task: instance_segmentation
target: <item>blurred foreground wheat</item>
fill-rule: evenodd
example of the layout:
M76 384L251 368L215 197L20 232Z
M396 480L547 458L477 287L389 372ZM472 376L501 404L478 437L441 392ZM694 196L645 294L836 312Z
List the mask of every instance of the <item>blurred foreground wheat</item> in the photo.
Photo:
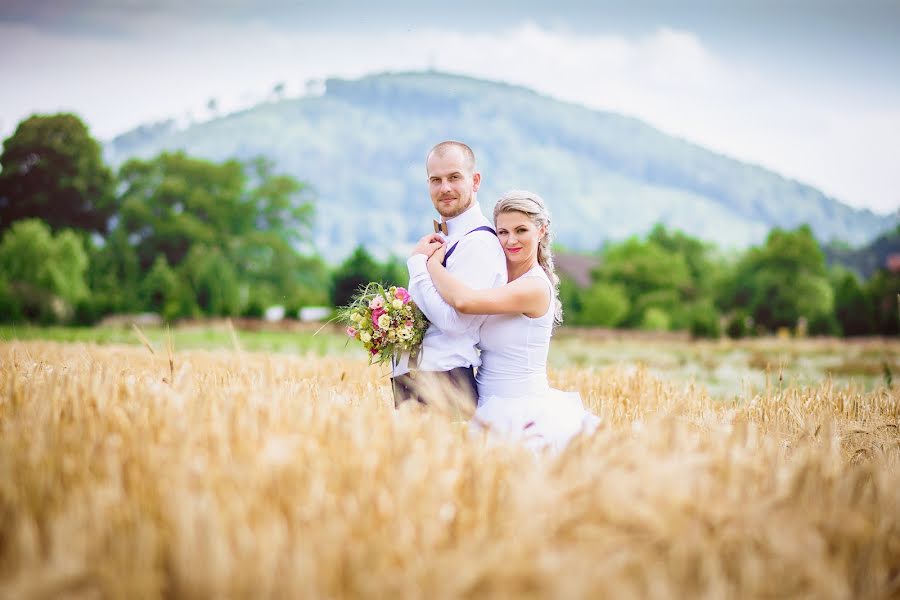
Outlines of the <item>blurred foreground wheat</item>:
M16 342L0 344L0 598L47 598L484 597L754 598L758 597L867 598L900 597L900 390L881 388L871 392L830 386L755 392L728 404L710 399L703 390L666 385L642 371L575 369L553 372L556 387L577 390L604 422L600 433L576 443L563 456L535 459L524 450L468 437L464 415L445 406L393 410L388 380L358 360L221 352L152 353L140 348Z

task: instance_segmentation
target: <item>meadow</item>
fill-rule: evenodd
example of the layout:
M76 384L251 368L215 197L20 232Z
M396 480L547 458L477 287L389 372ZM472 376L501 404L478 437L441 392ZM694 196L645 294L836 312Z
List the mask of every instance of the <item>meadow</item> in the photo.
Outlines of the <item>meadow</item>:
M411 405L394 411L388 379L335 331L239 331L223 326L171 330L0 328L0 598L530 597L703 598L900 598L900 394L900 341L888 338L859 341L761 339L709 342L562 329L551 350L551 381L557 388L577 390L603 422L599 431L556 456L535 456L523 449L469 435L466 408L439 396L427 411Z

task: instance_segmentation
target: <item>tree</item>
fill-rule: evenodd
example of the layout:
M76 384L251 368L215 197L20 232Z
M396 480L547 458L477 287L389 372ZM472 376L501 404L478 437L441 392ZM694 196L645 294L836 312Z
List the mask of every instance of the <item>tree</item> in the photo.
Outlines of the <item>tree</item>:
M653 294L657 297L672 298L674 302L692 295L694 287L688 265L683 255L671 252L652 241L642 241L636 238L630 238L624 242L608 246L604 252L601 265L592 273L595 281L622 285L630 304L630 311L623 323L630 326L641 325L645 311L655 302L640 302L643 296ZM660 325L658 319L654 326Z
M677 290L669 289L660 289L642 295L638 298L632 311L635 315L639 315L642 322L648 311L655 309L666 314L668 319L670 329L687 329L690 323L688 311L689 305L685 303L685 299Z
M719 338L721 334L720 316L714 304L709 300L705 300L689 306L687 310L688 322L688 328L693 338Z
M865 289L873 307L874 329L875 333L886 336L900 334L900 274L881 268L867 283Z
M140 285L139 291L143 309L158 313L168 320L175 318L178 314L180 309L179 303L180 281L178 276L167 263L164 256L158 256L151 269Z
M54 236L47 225L37 218L17 222L5 234L0 242L0 274L4 280L3 291L5 298L0 304L14 305L18 308L12 312L30 320L38 320L46 322L71 318L75 304L88 296L85 274L88 266L88 258L80 238L71 231L63 231Z
M190 157L182 153L163 153L152 160L130 160L121 168L122 198L120 218L112 237L127 239L136 258L138 272L145 276L161 258L178 276L177 302L167 299L162 308L169 315L191 316L207 312L213 314L260 314L265 307L278 303L292 308L316 299L326 301L328 278L326 266L318 258L301 256L296 248L309 237L313 211L305 186L293 178L274 173L272 163L264 159L242 162L233 160L217 163Z
M858 336L870 334L874 331L873 306L857 276L854 272L841 268L835 268L833 276L833 285L835 296L835 315L844 336Z
M730 317L726 326L726 333L730 338L739 339L752 334L754 324L752 318L745 312L741 310L736 310Z
M563 307L563 316L565 324L574 325L585 324L582 322L583 304L583 296L587 291L581 289L576 281L564 273L558 273L560 277L559 292L559 299Z
M317 255L307 256L301 255L296 257L292 273L293 277L291 291L292 301L288 302L288 306L298 309L305 306L318 306L328 304L329 300L330 270L324 261Z
M302 306L323 305L329 303L329 288L331 281L329 269L320 257L299 255L283 242L279 246L271 248L272 252L265 262L256 266L253 271L244 271L240 273L245 290L241 294L248 299L244 310L247 316L261 316L267 307L277 304L284 306L290 315L295 315Z
M382 267L382 273L381 278L386 283L402 287L408 287L409 275L406 262L401 260L397 256L391 255Z
M358 289L371 281L380 281L382 273L382 268L362 245L356 247L352 254L337 268L332 278L331 304L336 307L347 306Z
M68 228L105 234L110 218L116 211L113 175L102 159L100 144L91 137L85 124L76 115L63 113L49 116L35 115L21 122L12 136L4 141L0 164L0 233L10 228L17 220L40 218L54 231Z
M115 228L101 245L89 244L89 261L88 282L91 292L92 311L99 315L117 312L136 312L142 309L138 298L141 273L137 252L128 239L127 233L121 228Z
M689 283L681 290L684 299L689 300L712 297L715 288L722 274L722 266L712 258L713 246L679 231L669 231L661 224L657 224L648 235L647 241L655 245L673 255L678 255L682 257L687 268L689 276Z
M17 322L24 319L23 308L12 287L5 278L2 272L0 272L0 322Z
M593 285L580 294L581 310L576 320L578 324L608 327L615 327L623 321L630 311L630 302L624 288L621 284L608 284L600 282Z
M308 236L312 217L312 205L302 197L305 187L292 177L273 174L271 162L260 159L247 163L231 160L218 164L179 153L162 153L152 160L130 160L120 169L120 179L123 186L120 225L137 251L141 272L147 272L159 254L164 255L169 265L177 269L194 244L219 247L238 272L251 274L270 270L274 247L290 251Z
M780 327L794 328L802 316L810 323L828 323L828 317L834 313L834 293L827 277L824 255L808 226L804 225L792 231L773 229L763 246L751 248L739 262L736 267L729 295L732 306L748 309L755 323L773 331Z
M238 316L241 306L240 289L237 274L232 264L220 249L197 244L193 246L180 267L179 274L187 285L181 291L177 313L181 316L193 316L200 314L223 316Z
M671 318L663 309L655 307L649 307L642 315L640 325L641 329L653 331L666 331L671 329Z

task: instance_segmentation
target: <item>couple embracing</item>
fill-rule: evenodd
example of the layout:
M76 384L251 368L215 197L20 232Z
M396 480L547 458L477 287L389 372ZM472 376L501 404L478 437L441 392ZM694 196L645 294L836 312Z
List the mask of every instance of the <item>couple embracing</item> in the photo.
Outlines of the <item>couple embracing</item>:
M426 165L431 199L442 221L435 221L435 232L420 239L408 260L410 295L430 321L415 371L407 372L406 364L394 370L393 385L395 403L421 399L414 379L425 376L444 380L477 406L472 422L473 429L485 429L502 437L522 440L530 449L561 449L576 435L596 429L599 419L584 409L579 394L558 391L549 387L546 369L551 334L562 315L550 246L550 217L541 197L528 191L509 191L494 204L492 224L483 216L476 197L481 180L472 150L462 142L449 141L438 144L427 154Z

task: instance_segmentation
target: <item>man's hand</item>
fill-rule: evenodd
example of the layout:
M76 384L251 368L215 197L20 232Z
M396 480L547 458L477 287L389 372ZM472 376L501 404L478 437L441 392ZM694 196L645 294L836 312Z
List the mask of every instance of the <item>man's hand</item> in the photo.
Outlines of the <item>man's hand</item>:
M439 248L444 245L444 240L439 234L431 233L421 238L416 245L410 254L411 257L417 254L423 254L427 259Z

